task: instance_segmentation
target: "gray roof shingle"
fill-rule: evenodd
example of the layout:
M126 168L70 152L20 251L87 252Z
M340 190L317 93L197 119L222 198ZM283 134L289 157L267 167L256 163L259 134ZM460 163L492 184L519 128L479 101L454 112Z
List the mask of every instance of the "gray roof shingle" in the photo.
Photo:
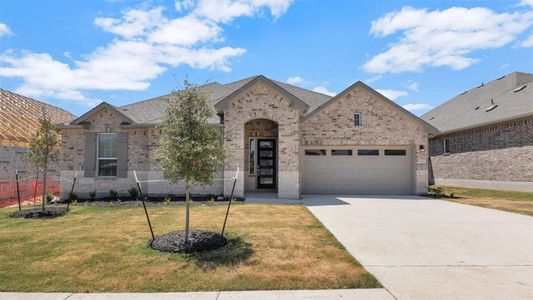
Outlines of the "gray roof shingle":
M142 101L116 108L137 123L160 123L172 94L165 95ZM205 92L213 103L213 105L220 101L239 89L258 76L254 76L226 84L222 84L214 82L197 87ZM327 95L315 92L291 85L277 81L271 80L273 82L307 104L309 107L306 114L311 112L322 104L328 101L332 97ZM208 121L211 123L218 123L218 117L214 116Z
M440 130L442 133L462 130L504 121L529 115L533 115L533 74L518 72L514 72L467 91L453 98L421 116L421 118ZM493 110L486 110L493 105L497 105Z

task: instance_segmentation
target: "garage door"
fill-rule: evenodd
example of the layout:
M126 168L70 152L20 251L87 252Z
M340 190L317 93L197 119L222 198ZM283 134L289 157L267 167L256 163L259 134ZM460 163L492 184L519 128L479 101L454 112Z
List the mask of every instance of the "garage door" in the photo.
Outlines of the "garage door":
M302 149L302 187L303 193L320 194L410 194L411 190L413 174L412 151L410 147L375 147L353 148L325 148L316 147Z

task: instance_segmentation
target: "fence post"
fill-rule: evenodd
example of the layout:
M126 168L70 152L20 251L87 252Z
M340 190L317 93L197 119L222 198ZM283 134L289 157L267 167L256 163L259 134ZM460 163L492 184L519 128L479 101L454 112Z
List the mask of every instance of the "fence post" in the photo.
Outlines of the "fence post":
M137 187L139 191L139 195L140 195L143 206L147 220L151 234L152 238L152 239L150 243L150 246L155 239L155 238L150 220L144 199L141 187L135 170L133 171Z
M18 171L17 169L15 170L16 182L17 196L19 211L21 211L21 202L20 198L19 181Z
M232 200L233 198L234 190L236 183L239 171L239 168L238 168L235 175L233 184L230 196L226 213L223 226L221 233L222 237L224 234L224 233L230 209Z

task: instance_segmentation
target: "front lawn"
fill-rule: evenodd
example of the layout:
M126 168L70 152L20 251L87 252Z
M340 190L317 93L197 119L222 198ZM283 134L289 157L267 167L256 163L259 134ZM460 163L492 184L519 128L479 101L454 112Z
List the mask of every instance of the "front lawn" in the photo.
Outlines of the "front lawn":
M381 286L377 280L362 267L303 205L259 205L237 204L232 207L229 220L228 231L232 240L228 246L208 254L182 255L158 253L147 246L149 234L142 208L111 208L76 206L65 216L47 220L25 219L13 219L8 216L14 209L0 211L0 291L49 292L53 291L76 292L127 292L249 290L281 289L373 288ZM184 210L183 206L158 206L149 208L156 235L179 229L183 226ZM195 229L221 230L226 205L204 206L196 205L191 208L191 226Z
M449 196L453 193L455 197L451 198L447 197L447 199L456 202L501 210L533 216L533 193L507 191L503 191L480 189L474 189L453 187L441 186L443 189L446 196Z

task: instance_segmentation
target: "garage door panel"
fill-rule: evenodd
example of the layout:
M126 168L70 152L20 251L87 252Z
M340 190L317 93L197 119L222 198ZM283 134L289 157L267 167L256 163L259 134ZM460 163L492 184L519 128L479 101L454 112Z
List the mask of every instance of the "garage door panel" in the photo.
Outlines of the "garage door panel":
M302 163L302 184L304 193L358 194L409 194L411 189L412 174L411 151L405 147L407 156L383 156L385 147L380 150L380 156L358 156L355 148L353 152L355 154L351 156L331 156L331 151L328 149L326 156L303 156Z

